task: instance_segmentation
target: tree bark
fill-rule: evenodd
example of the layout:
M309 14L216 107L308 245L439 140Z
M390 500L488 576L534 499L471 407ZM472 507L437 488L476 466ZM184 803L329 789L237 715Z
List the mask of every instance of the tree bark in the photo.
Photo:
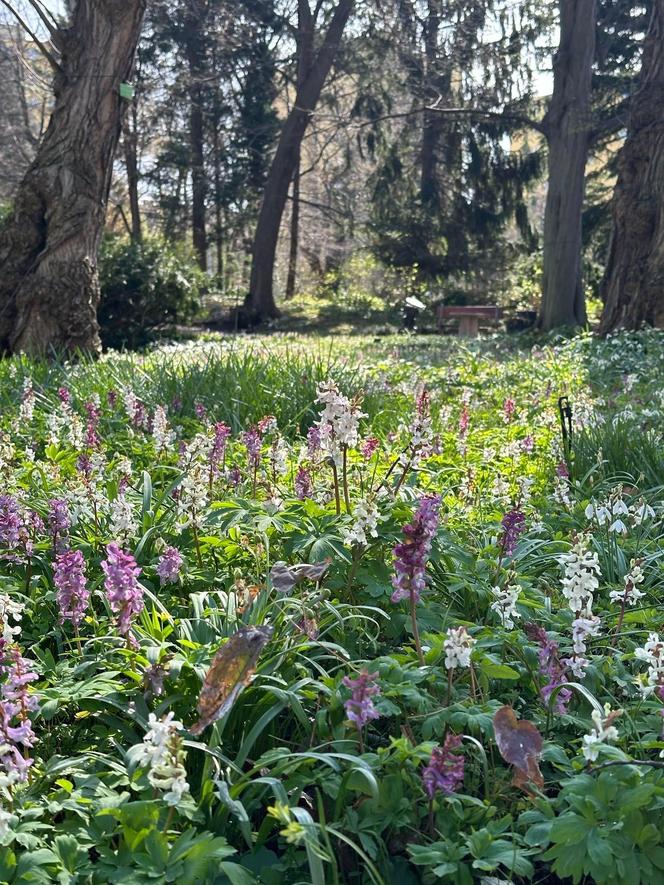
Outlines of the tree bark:
M51 350L99 352L100 345L96 315L99 293L96 259L103 229L114 157L120 135L123 107L119 84L129 78L147 0L77 0L69 27L57 30L51 38L60 55L54 81L55 104L49 125L34 159L22 181L15 200L13 216L0 232L0 351L45 354Z
M612 203L613 229L607 266L602 285L602 293L605 303L599 330L602 335L619 328L636 330L644 324L664 325L664 0L655 0L650 25L645 43L639 87L632 99L628 134L618 159L618 175Z
M443 121L443 116L427 108L424 109L420 161L420 198L423 206L436 206L439 188L437 175L438 149ZM425 25L424 41L425 57L424 84L434 88L441 85L437 71L440 22L440 0L428 0L428 13ZM435 94L426 101L427 105L434 103L437 99Z
M131 222L131 238L134 243L141 244L143 240L142 231L142 224L138 186L139 182L137 120L134 106L131 114L126 114L123 129L123 140Z
M583 325L586 320L582 275L582 217L585 188L585 174L592 134L591 84L596 34L596 0L560 0L560 45L554 61L554 86L551 101L543 123L549 150L549 173L544 225L543 284L540 327L547 330L566 325Z
M293 179L291 205L290 237L289 248L289 256L285 296L286 299L291 299L295 294L299 245L300 194L300 171L298 162Z
M279 315L273 292L273 276L279 232L289 188L297 166L304 134L317 104L323 87L339 49L344 29L352 11L354 0L339 0L320 48L315 53L297 90L294 105L283 125L266 183L254 237L252 252L252 265L249 290L244 307L256 319L274 318ZM298 7L302 22L303 17L313 36L313 18L306 0L299 0Z
M206 207L207 185L204 154L205 130L204 116L203 71L204 42L202 31L206 14L206 5L197 0L191 3L187 20L187 55L190 82L189 87L190 107L189 114L190 161L192 181L191 219L192 225L192 242L198 264L203 271L207 271L207 248Z

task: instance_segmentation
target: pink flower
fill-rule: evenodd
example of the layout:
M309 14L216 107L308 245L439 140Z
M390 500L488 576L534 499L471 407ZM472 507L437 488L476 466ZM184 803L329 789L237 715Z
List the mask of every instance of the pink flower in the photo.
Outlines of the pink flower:
M60 623L69 620L76 629L81 623L88 605L90 596L85 575L85 560L80 550L59 553L57 557L54 572L54 583L57 589L57 600L60 611Z
M157 572L159 577L161 586L174 583L178 581L183 562L183 558L177 548L168 546L158 561Z
M378 448L380 444L379 439L372 437L367 439L360 444L360 451L364 458L368 460L371 458Z
M133 618L143 610L143 591L137 580L141 570L137 565L133 555L123 552L115 541L107 545L107 559L100 564L106 576L104 584L108 601L112 611L118 614L118 630L123 635L127 635Z
M355 679L345 676L342 681L344 686L352 691L352 696L343 703L348 719L355 723L358 729L364 727L369 721L379 718L380 714L375 707L372 699L380 694L380 686L376 684L378 673L369 673L365 668Z

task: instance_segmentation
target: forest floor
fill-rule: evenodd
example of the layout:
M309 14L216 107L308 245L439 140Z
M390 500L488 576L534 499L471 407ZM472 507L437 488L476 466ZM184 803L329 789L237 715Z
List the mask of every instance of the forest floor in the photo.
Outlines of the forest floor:
M0 362L0 723L0 882L177 882L186 885L419 885L480 882L487 874L515 882L659 883L664 876L664 638L660 638L664 582L664 332L540 341L497 333L474 341L436 335L345 335L210 335L208 339L157 347L143 355L109 354L96 363L36 363L17 358Z

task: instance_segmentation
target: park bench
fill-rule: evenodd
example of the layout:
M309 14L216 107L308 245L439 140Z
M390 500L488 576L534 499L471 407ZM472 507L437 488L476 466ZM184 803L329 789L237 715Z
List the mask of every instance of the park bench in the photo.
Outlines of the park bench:
M439 304L436 311L438 329L442 328L444 320L459 318L458 335L468 337L477 337L479 330L479 321L484 320L498 322L502 314L502 309L494 305L449 305Z

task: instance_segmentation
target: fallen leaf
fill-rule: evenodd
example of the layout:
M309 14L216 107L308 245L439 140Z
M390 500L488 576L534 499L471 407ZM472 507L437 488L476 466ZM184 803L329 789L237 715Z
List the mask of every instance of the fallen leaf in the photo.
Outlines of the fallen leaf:
M274 564L269 574L270 581L277 591L283 593L289 593L295 585L300 583L304 580L320 581L330 567L331 559L311 565L307 563L289 566L284 561L279 561Z
M511 706L507 705L499 709L494 716L493 723L496 742L502 758L514 767L513 785L526 791L532 793L528 786L530 782L542 790L544 784L543 777L539 768L539 761L541 757L543 742L542 736L534 724L527 720L518 720Z
M208 725L217 720L230 710L242 690L249 682L256 670L258 659L262 650L274 633L274 628L270 626L251 626L241 628L217 651L203 683L197 707L200 718L190 729L192 735L199 735Z

